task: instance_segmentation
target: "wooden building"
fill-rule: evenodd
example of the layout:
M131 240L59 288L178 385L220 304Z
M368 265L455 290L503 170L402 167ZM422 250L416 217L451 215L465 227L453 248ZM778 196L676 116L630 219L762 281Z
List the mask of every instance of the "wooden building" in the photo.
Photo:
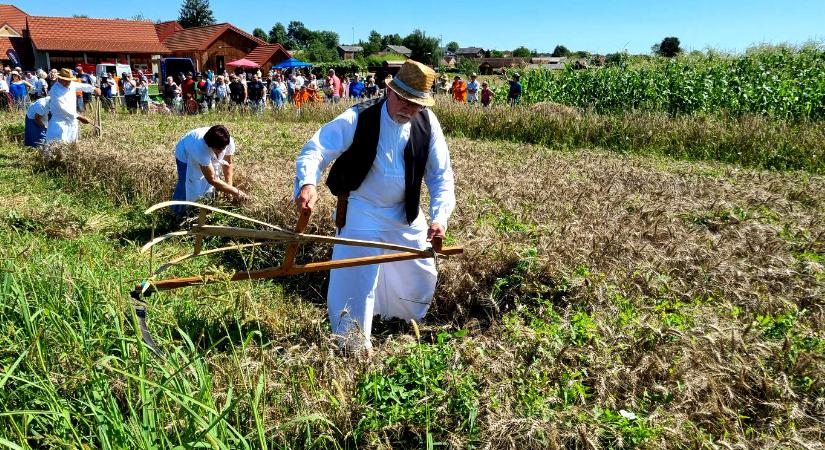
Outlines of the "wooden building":
M484 58L480 60L479 71L481 74L490 75L497 72L500 73L504 69L526 66L529 62L529 58L513 57L504 57L500 58Z
M244 58L259 46L266 46L266 42L228 23L222 23L213 25L183 29L176 21L159 23L155 25L156 35L175 57L188 57L193 60L196 70L203 71L210 69L218 73L224 72L228 62Z
M354 59L357 54L363 52L363 47L359 46L351 45L340 45L336 48L341 59L346 60Z
M259 46L244 57L260 65L262 73L266 73L274 66L290 58L291 56L289 52L280 44L269 44Z

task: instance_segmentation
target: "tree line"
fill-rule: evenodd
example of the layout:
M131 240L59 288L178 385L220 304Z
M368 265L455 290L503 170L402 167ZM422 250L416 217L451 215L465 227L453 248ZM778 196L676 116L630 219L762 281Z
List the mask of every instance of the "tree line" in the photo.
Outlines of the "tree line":
M340 36L334 31L309 29L300 21L290 21L286 26L281 22L275 23L268 32L261 28L255 28L252 34L263 41L280 44L292 52L300 51L303 59L315 62L334 62L341 59L336 49L340 43ZM356 57L361 63L370 64L378 62L373 56L386 49L388 45L403 45L411 50L413 59L437 65L443 54L439 39L433 36L428 36L424 30L416 29L411 33L403 37L396 33L383 35L375 30L371 31L366 41L361 40L356 44L364 49ZM208 0L183 0L179 13L178 21L183 28L211 25L216 22ZM627 54L619 53L604 55L594 55L586 51L572 51L563 45L557 45L549 56L582 59L591 59L600 64L620 63ZM673 57L682 52L678 37L665 37L662 42L652 46L652 53L664 57ZM489 49L484 56L491 57L511 56L527 58L533 56L547 56L521 46L509 52ZM451 41L445 46L448 51L454 52L460 47L456 41Z

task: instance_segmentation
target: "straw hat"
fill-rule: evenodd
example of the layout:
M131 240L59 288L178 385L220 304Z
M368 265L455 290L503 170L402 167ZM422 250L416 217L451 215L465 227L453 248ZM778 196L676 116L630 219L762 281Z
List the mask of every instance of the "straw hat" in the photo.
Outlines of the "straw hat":
M431 106L435 103L430 91L430 89L436 77L436 73L432 69L425 65L412 60L406 60L395 77L388 83L388 87L404 99L423 106Z
M74 76L71 70L67 68L62 68L64 69L61 69L56 78L67 81L72 81L74 80Z

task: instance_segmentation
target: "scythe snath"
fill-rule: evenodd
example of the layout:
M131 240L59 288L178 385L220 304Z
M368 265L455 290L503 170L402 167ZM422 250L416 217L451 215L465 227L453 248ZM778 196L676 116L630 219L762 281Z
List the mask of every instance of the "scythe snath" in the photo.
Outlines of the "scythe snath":
M235 272L228 281L261 280L327 270L417 259L456 255L464 252L461 246L443 247L441 238L434 238L430 249L423 249L381 242L350 239L303 233L310 219L310 210L300 212L295 231L289 231L274 225L218 208L193 202L179 201L168 201L151 206L145 213L150 214L160 209L172 206L186 206L198 210L197 222L187 230L171 232L152 240L141 248L141 253L172 237L193 236L195 239L193 253L179 256L163 264L146 280L135 287L130 293L135 303L135 309L144 341L155 353L161 354L146 326L146 304L144 299L157 292L220 281L226 281L226 277L198 276L162 279L158 280L158 276L171 267L194 257L210 255L233 250L269 245L286 244L287 248L281 265L254 270ZM384 255L296 264L295 259L299 245L312 242L377 248L394 251ZM219 213L268 228L264 230L247 228L207 225L206 220L210 212ZM202 249L204 236L215 236L250 240L254 242L206 250Z

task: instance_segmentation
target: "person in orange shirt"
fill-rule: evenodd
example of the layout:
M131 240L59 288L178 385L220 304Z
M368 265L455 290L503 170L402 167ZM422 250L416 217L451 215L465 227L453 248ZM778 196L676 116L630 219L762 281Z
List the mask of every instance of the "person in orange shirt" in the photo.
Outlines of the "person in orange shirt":
M462 103L466 102L466 98L467 90L466 83L462 80L460 76L456 75L452 84L451 89L452 95L454 100Z
M306 94L306 90L305 86L301 86L299 90L293 94L293 100L297 110L300 111L303 103L305 103Z

